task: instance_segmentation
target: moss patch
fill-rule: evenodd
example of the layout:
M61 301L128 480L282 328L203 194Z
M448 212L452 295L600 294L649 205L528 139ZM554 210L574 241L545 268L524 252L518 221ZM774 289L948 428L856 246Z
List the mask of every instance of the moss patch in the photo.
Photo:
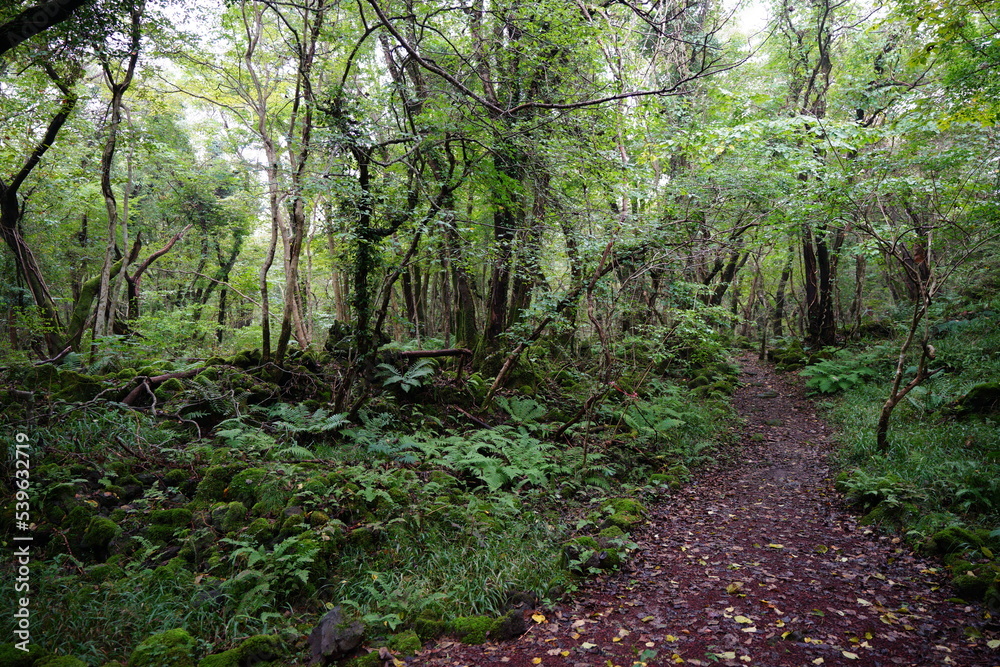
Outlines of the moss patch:
M148 637L135 648L128 661L128 667L195 667L194 655L196 647L196 641L186 630L178 628Z

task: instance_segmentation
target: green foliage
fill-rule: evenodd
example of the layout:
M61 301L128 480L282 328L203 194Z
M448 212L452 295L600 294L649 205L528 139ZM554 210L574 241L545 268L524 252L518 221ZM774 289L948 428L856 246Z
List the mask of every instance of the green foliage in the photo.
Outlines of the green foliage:
M278 542L270 549L250 541L225 538L221 541L236 548L227 556L235 574L223 583L222 590L229 598L231 608L237 616L259 617L265 623L278 616L273 610L284 602L294 599L297 595L307 590L313 565L319 552L319 544L313 539L304 535L296 535Z
M800 375L809 378L806 383L807 388L817 393L832 394L852 389L863 382L876 376L876 371L867 366L868 361L861 355L845 353L840 353L836 358L824 360L811 364L801 371Z
M391 364L382 363L377 366L377 374L383 381L383 386L395 386L407 393L412 389L420 387L435 370L436 364L433 359L421 358L408 367L405 371L401 371Z

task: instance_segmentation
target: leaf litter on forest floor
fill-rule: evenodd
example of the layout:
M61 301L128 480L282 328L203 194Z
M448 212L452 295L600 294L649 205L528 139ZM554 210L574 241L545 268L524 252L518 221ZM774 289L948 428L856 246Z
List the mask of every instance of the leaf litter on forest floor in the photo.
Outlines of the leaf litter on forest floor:
M998 626L975 607L952 603L940 567L907 551L899 538L858 526L832 490L826 458L830 435L791 376L776 377L753 357L744 357L744 366L779 390L780 398L760 401L747 387L738 388L733 400L750 434L768 419L783 419L782 436L761 443L743 437L741 461L729 467L714 465L699 472L691 483L650 509L646 534L632 534L640 548L621 572L604 574L586 583L573 601L541 614L538 609L527 612L538 631L490 648L459 645L414 659L413 664L436 666L508 664L542 664L563 667L590 667L681 664L697 666L714 664L783 667L806 665L1000 665ZM556 612L572 622L545 624Z

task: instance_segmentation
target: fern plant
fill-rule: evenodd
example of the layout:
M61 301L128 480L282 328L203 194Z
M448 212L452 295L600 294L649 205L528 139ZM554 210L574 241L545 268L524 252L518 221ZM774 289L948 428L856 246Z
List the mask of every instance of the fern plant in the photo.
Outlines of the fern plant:
M424 378L432 374L435 368L435 363L432 359L423 358L418 360L403 372L391 364L383 363L377 366L377 373L383 380L383 386L397 385L402 391L407 393L412 389L422 386Z
M861 359L838 356L837 358L825 360L808 366L799 373L807 378L806 387L814 392L828 394L849 390L871 378L875 377L875 371L862 363Z

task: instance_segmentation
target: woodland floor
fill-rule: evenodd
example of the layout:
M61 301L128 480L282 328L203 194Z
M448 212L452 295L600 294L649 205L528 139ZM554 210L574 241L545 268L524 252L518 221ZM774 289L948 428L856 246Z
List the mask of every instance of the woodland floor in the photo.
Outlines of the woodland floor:
M692 483L650 509L647 525L632 538L641 546L625 570L589 581L569 604L527 612L528 632L516 640L472 647L444 640L407 660L407 664L456 667L482 665L596 667L646 665L755 665L767 667L930 665L1000 666L1000 653L985 646L1000 628L979 606L947 601L954 593L939 573L941 564L915 555L901 538L860 526L833 489L827 457L831 449L831 430L818 417L797 376L778 374L750 355L741 359L743 373L732 403L745 422L737 461L700 471ZM977 628L980 639L969 638L967 628Z

